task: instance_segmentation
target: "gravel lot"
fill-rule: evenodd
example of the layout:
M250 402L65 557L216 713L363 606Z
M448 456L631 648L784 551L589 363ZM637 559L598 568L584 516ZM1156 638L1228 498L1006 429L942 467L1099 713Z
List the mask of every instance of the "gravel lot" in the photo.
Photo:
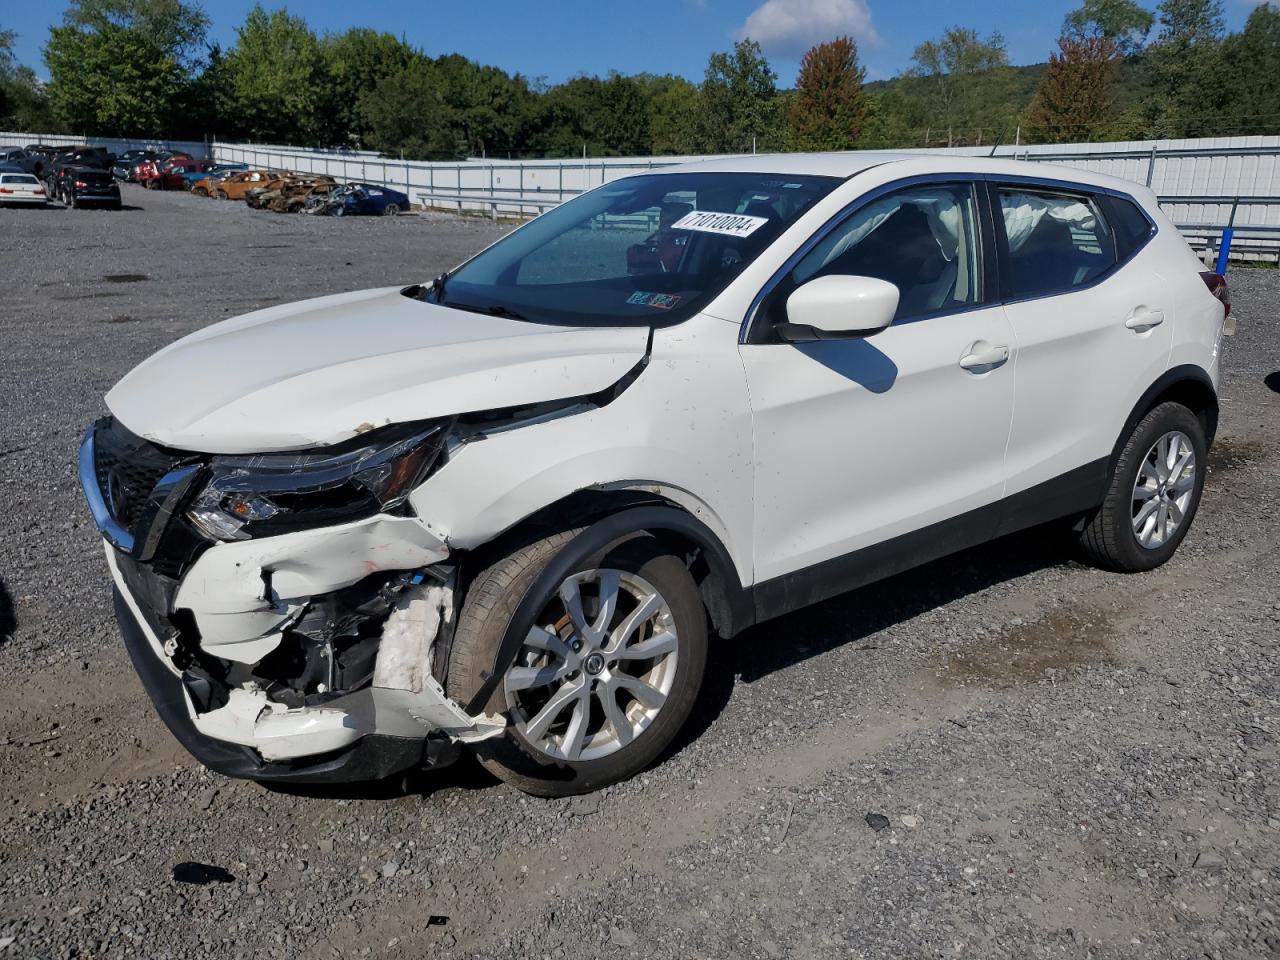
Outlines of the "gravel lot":
M594 797L539 801L497 785L470 763L394 786L287 794L201 770L163 729L129 667L110 616L107 570L75 478L75 449L105 390L138 360L184 333L259 305L431 276L497 237L500 227L440 216L346 221L279 216L238 205L129 189L124 212L1 210L0 493L0 666L8 682L0 708L0 957L430 957L557 958L1258 957L1280 952L1280 708L1280 328L1280 271L1238 271L1232 279L1241 334L1228 345L1221 431L1199 520L1176 560L1150 576L1112 576L1077 565L1039 531L1020 535L760 627L719 647L693 728L674 755L644 776Z

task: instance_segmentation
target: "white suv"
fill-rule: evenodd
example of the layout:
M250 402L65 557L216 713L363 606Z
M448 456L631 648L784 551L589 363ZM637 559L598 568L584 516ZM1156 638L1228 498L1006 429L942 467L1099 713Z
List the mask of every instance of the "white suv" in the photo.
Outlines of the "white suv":
M1144 571L1167 561L1187 532L1198 505L1217 414L1218 353L1227 322L1226 286L1202 266L1145 188L1059 167L990 160L859 154L743 158L695 164L618 180L552 210L430 284L374 290L270 308L189 335L138 366L106 396L110 413L87 433L80 470L116 585L116 610L130 654L165 722L201 761L234 777L311 781L373 778L450 759L467 743L498 776L544 796L585 791L637 773L669 746L697 697L712 631L727 639L751 625L1017 529L1069 517L1089 558L1116 571Z

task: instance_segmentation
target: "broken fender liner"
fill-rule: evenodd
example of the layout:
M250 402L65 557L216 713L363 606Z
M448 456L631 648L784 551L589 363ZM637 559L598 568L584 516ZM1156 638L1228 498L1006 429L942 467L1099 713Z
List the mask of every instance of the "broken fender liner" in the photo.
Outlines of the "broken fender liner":
M725 591L726 600L735 614L734 622L748 625L750 616L746 611L749 598L738 582L727 553L712 532L693 516L673 507L646 506L628 509L605 517L589 526L563 549L536 578L517 608L499 646L494 663L480 687L464 708L467 714L476 715L481 713L519 652L543 605L567 577L590 558L625 538L646 532L659 533L666 531L682 534L711 554L711 567L722 580Z
M156 656L118 588L113 588L113 605L128 654L161 719L179 742L202 764L229 777L267 781L303 783L356 782L381 779L426 764L442 765L453 759L457 751L453 744L425 739L367 735L348 748L328 754L285 762L263 762L251 749L201 736L193 724L181 682Z

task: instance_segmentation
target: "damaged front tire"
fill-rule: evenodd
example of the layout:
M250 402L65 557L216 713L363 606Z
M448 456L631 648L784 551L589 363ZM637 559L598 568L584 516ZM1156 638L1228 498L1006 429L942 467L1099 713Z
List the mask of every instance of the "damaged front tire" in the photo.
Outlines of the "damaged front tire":
M573 545L580 532L549 536L503 557L481 572L470 585L459 617L449 664L448 693L465 703L488 679L500 646L510 629L527 630L515 658L483 709L507 716L506 733L473 746L485 768L523 791L540 796L564 796L591 791L631 777L651 764L670 744L690 714L702 682L708 641L706 616L697 586L685 564L650 536L641 535L606 548L575 564L554 584L541 584L539 575ZM537 611L527 627L529 611Z

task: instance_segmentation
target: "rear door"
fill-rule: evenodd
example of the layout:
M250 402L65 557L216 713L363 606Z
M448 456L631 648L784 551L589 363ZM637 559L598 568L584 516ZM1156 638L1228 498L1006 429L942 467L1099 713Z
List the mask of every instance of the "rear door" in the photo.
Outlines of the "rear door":
M1105 479L1106 461L1135 402L1166 368L1171 348L1175 303L1146 251L1118 241L1109 216L1111 199L1102 192L1074 186L991 182L990 193L1000 249L1002 293L1016 342L1017 392L1007 457L1009 495L1045 484L1041 493L1064 513L1093 506Z

